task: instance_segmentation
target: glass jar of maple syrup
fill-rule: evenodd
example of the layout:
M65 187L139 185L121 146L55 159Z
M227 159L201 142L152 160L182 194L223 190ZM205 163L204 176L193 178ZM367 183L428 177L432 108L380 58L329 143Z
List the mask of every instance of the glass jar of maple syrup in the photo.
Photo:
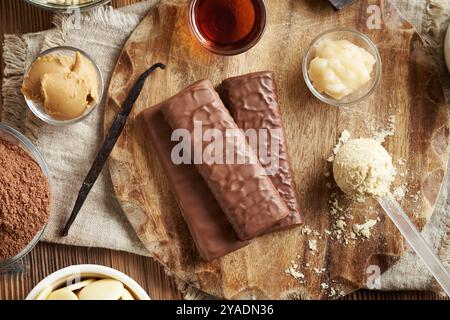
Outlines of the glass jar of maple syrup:
M265 31L267 20L266 6L264 0L191 0L189 7L189 21L192 32L199 42L207 49L215 54L224 55L234 55L242 53L248 50L258 43Z

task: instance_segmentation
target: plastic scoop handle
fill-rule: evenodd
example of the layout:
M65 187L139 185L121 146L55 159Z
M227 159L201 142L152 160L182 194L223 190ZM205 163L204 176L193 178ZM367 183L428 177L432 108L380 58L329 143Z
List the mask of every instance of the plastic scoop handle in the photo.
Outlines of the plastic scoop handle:
M412 248L423 261L437 281L441 286L450 298L450 275L441 261L438 256L434 253L425 240L398 203L391 194L378 199L379 203L390 218L410 245Z

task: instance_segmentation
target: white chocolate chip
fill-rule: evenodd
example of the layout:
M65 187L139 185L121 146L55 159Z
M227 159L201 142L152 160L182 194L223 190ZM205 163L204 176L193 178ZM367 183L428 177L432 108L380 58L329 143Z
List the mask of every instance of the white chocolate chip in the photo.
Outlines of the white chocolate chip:
M96 281L96 279L88 279L77 283L75 283L66 287L68 289L71 291L74 291L79 290Z
M135 300L134 296L126 289L124 287L120 300Z
M315 240L309 240L308 242L309 250L313 252L313 253L317 252L318 248L317 250L317 240L313 239Z
M124 288L123 284L119 281L111 279L104 279L93 282L85 287L79 292L78 297L81 300L118 300L121 298Z
M66 288L62 288L55 291L48 295L47 300L78 300L78 298L76 294Z

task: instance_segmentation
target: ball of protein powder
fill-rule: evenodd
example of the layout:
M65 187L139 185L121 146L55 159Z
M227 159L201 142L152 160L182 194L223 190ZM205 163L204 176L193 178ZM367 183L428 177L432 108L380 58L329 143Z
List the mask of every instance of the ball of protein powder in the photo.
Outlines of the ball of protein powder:
M348 141L341 147L336 156L333 165L333 174L337 184L346 194L356 197L362 197L369 196L380 197L385 195L390 192L390 186L395 177L396 172L392 162L392 158L383 146L373 139L354 139Z

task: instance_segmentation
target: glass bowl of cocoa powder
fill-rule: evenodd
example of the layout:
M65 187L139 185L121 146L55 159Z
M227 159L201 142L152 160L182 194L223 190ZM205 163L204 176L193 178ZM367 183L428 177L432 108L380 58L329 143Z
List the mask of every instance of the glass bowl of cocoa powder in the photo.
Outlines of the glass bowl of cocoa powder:
M51 207L50 178L48 167L42 155L32 143L26 137L16 130L0 122L0 271L9 269L14 263L19 261L29 253L39 241L44 231L50 216Z

